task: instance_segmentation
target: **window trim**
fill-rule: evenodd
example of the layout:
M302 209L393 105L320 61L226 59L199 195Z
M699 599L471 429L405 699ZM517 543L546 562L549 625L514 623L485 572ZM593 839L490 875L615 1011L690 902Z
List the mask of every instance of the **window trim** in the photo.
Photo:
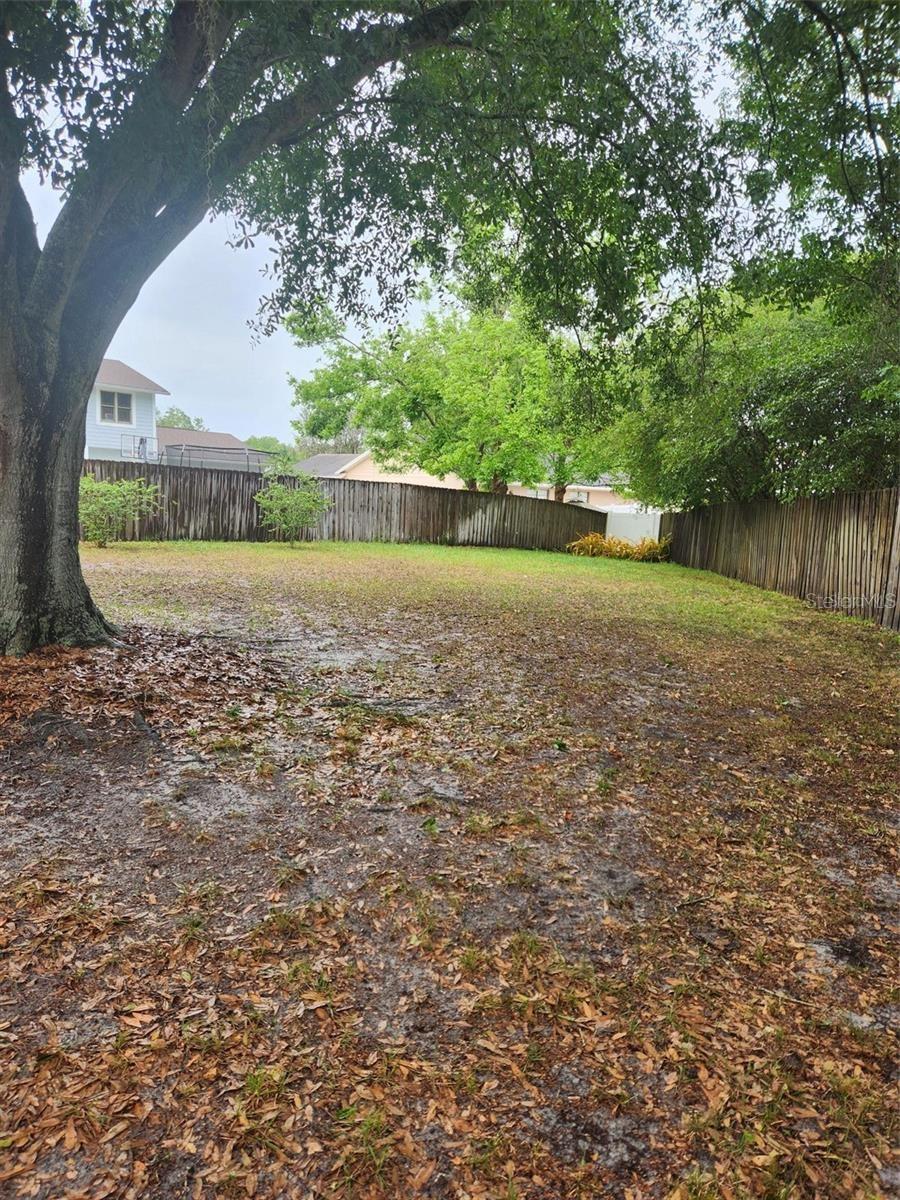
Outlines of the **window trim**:
M100 425L117 428L136 428L136 407L135 392L120 391L116 388L98 388L97 397L97 420ZM104 392L112 393L115 398L115 411L118 412L118 396L130 396L131 420L124 423L116 419L110 420L103 417L102 412L103 405L102 396Z

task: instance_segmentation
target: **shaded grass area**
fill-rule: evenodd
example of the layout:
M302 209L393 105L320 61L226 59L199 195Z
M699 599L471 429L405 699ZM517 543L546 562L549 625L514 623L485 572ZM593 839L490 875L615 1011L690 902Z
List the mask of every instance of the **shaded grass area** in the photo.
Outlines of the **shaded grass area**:
M9 840L3 865L5 954L17 1000L0 1032L6 1062L0 1180L11 1195L295 1196L574 1197L874 1197L889 1194L895 1018L892 804L895 764L890 696L897 639L785 598L685 568L524 552L393 545L210 545L181 543L85 551L86 576L108 615L124 623L132 651L50 652L9 666L0 689L0 745Z

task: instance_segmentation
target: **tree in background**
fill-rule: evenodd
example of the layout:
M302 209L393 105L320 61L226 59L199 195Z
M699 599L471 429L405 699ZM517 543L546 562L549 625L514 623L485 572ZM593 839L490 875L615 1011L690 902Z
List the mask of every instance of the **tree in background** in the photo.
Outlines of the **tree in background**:
M836 324L822 301L803 311L779 309L758 304L747 314L737 311L732 329L719 331L702 351L692 339L674 356L666 330L664 351L645 344L642 353L629 359L632 378L613 422L604 434L606 461L627 480L626 489L646 503L670 509L771 497L784 500L895 485L897 477L897 447L900 443L900 368L878 349L878 338L863 326Z
M591 482L608 469L608 456L601 434L607 420L609 411L604 372L597 361L587 356L580 347L557 335L547 342L551 365L551 384L544 420L544 434L546 441L546 477L553 487L553 499L564 501L567 485L579 482Z
M157 424L167 427L181 428L198 431L206 430L205 424L201 418L193 418L180 408L176 406L170 406L157 415Z
M299 434L334 439L346 428L360 428L377 462L390 469L419 468L441 478L455 474L469 487L503 493L513 481L527 486L551 480L561 490L575 479L596 474L590 431L574 417L570 392L575 376L564 353L553 354L547 340L534 331L517 311L464 313L455 309L427 313L421 324L354 344L337 326L317 323L312 330L297 318L287 324L300 344L326 336L326 364L305 380L294 380L295 402L304 414L296 424Z
M338 0L311 4L288 0L161 0L157 3L26 4L0 3L0 456L0 652L23 652L42 642L96 643L112 632L87 592L77 555L77 499L87 400L104 352L147 278L210 211L232 211L241 245L264 235L273 245L274 291L264 307L263 328L274 328L291 305L313 310L328 298L348 317L383 314L397 306L424 269L440 272L473 208L519 229L523 282L570 320L584 312L617 328L635 321L646 280L704 261L715 229L710 217L717 164L704 143L687 69L693 64L678 29L643 0ZM20 176L34 168L66 197L44 244L40 244Z
M245 443L249 448L272 454L286 456L295 452L296 448L272 435L260 435L246 438Z

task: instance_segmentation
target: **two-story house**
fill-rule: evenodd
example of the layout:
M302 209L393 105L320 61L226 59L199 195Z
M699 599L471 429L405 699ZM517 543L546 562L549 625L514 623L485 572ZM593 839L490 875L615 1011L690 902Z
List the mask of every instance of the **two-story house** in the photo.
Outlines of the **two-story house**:
M156 397L171 395L165 388L117 359L104 359L89 400L86 421L85 457L92 459L155 461L158 453L156 414Z
M104 359L89 400L86 419L85 458L158 463L162 465L232 469L260 472L268 465L271 455L250 448L243 442L229 433L163 426L157 423L156 397L171 395L168 390L121 361L114 359Z

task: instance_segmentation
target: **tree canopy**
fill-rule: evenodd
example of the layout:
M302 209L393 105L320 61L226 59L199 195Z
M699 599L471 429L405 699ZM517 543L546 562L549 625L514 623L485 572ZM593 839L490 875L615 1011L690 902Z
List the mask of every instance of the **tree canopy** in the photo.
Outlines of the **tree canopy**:
M498 490L513 482L531 485L549 480L561 486L597 472L591 432L576 415L570 393L575 381L569 360L529 327L518 312L464 312L449 309L427 313L421 323L356 344L334 330L327 346L327 362L307 379L294 382L295 400L304 415L295 423L300 435L326 439L338 437L347 428L359 428L377 461L392 469L418 467L441 478L454 474L472 487ZM310 335L301 322L287 322L304 339Z
M752 208L754 227L777 235L760 240L746 259L746 284L776 290L795 301L829 297L835 285L846 301L848 279L856 278L868 289L897 298L897 281L889 260L896 254L900 196L900 166L897 155L899 112L896 103L897 56L900 49L900 7L893 3L867 0L729 0L721 7L727 23L736 21L733 35L721 41L735 74L734 95L722 125L722 135L740 159L743 187Z
M703 352L691 341L677 355L648 353L628 360L630 370L619 374L628 383L619 393L618 414L603 435L606 463L627 479L627 488L644 502L668 508L771 497L787 501L799 497L892 486L897 476L897 447L900 443L900 368L884 354L877 337L862 324L837 324L821 301L801 312L757 304L749 313L737 312L731 328L717 333Z

